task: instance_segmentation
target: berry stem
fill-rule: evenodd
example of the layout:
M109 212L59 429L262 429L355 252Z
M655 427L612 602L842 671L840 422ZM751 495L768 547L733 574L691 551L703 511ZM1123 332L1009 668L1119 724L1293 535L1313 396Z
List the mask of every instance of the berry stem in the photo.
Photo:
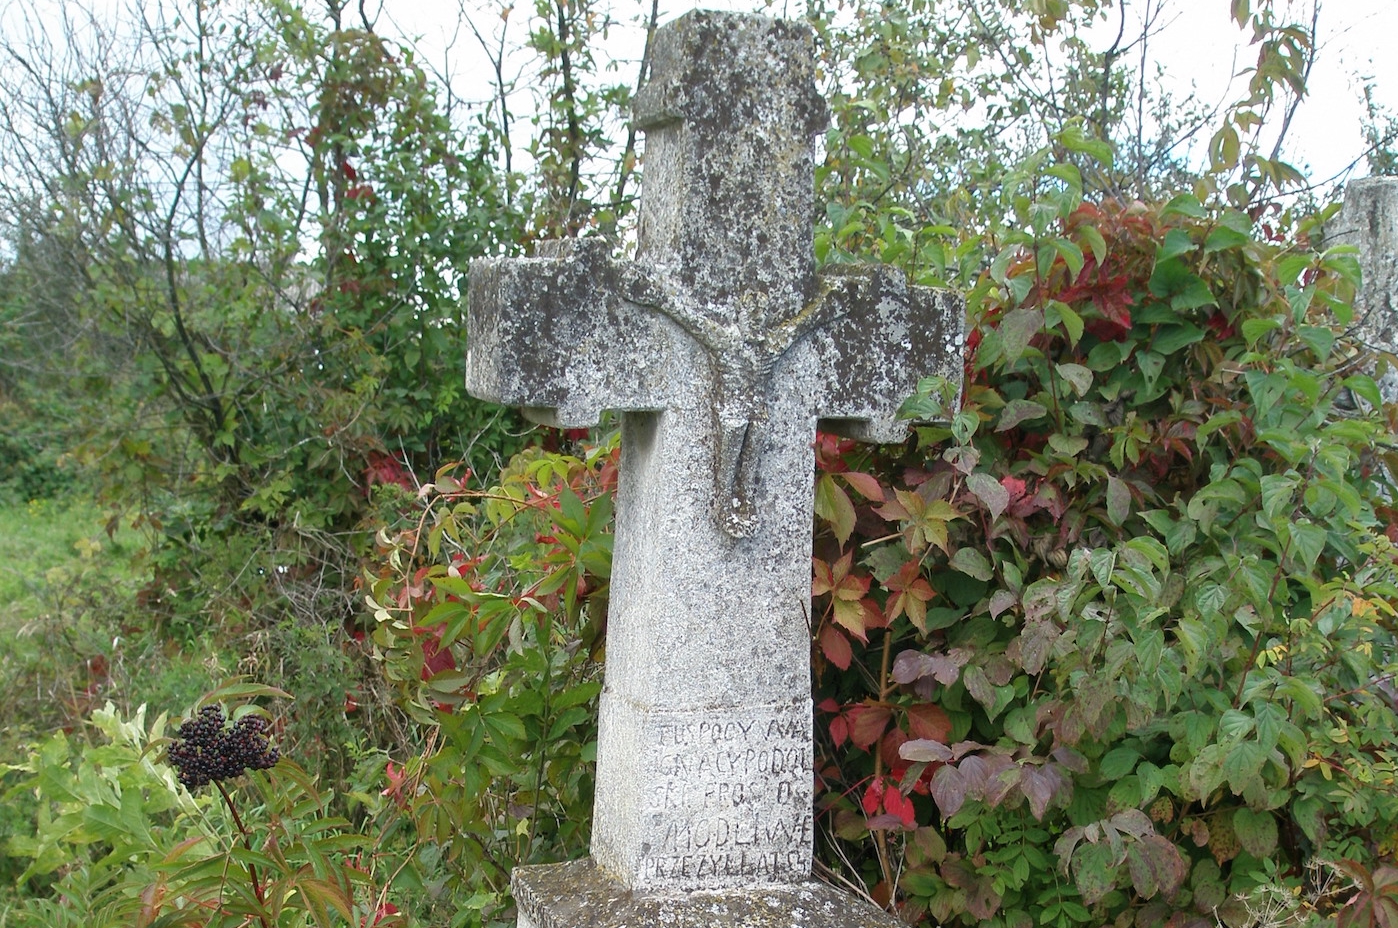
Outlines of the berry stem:
M221 781L213 780L214 784L223 798L244 841L245 846L251 853L252 849L250 834L244 825L234 802ZM248 872L254 895L260 907L265 910L265 900L255 866L250 859L247 863ZM258 920L263 928L268 928L264 914L258 913Z

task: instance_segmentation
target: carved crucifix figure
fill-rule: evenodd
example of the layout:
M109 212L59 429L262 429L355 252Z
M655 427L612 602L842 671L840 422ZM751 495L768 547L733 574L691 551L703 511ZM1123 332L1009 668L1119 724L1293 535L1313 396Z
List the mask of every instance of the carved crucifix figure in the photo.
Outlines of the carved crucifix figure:
M636 121L645 132L644 180L635 260L614 259L601 240L555 244L534 258L478 260L471 271L467 389L480 397L523 407L535 419L565 427L592 426L604 408L622 413L622 451L600 727L592 857L596 867L632 891L689 892L797 884L810 878L814 826L809 622L814 440L817 426L869 441L902 441L908 430L895 411L925 375L961 376L963 303L951 293L908 286L900 273L877 268L817 273L813 256L813 141L828 119L814 85L811 39L806 27L748 15L693 13L662 29L656 37L653 78L636 100Z

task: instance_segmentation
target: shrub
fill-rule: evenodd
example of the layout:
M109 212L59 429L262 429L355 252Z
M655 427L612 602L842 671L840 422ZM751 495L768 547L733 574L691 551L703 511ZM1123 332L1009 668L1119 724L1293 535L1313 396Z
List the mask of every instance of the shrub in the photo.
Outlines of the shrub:
M579 456L534 449L516 455L490 490L472 490L447 467L424 489L419 509L395 532L382 532L383 560L369 597L377 625L372 639L402 706L431 732L425 750L386 766L387 795L417 837L418 847L406 866L434 891L417 914L424 918L452 913L460 924L512 924L507 880L514 865L582 856L588 847L596 740L596 717L611 549L611 495L618 471L616 438Z
M377 879L380 845L329 813L330 799L300 767L268 748L269 721L247 704L232 711L236 720L219 741L211 726L224 721L220 700L243 702L250 697L285 695L265 687L235 682L204 696L199 713L182 725L174 749L190 782L205 787L203 777L188 775L191 770L213 770L218 800L208 790L186 791L159 750L167 742L165 714L148 723L144 705L129 720L110 705L91 714L95 742L60 733L34 746L21 764L0 766L7 787L5 797L31 814L30 820L11 834L2 849L7 858L27 861L5 924L17 926L247 926L294 928L347 923L385 927L404 924L386 886ZM189 760L197 743L237 755L233 760L257 768L242 774Z
M1378 393L1335 332L1348 323L1359 270L1349 252L1313 253L1238 211L1210 211L1186 194L1161 207L1080 203L1071 168L1047 172L1067 182L1035 201L1026 196L971 294L971 333L964 401L946 426L918 428L916 441L888 452L823 439L819 451L815 626L821 720L820 801L831 839L883 900L911 921L972 925L1248 925L1250 897L1278 888L1300 914L1376 904L1362 893L1319 898L1307 864L1346 859L1365 875L1394 853L1398 798L1392 789L1398 721L1389 683L1394 674L1395 517L1378 418L1346 412L1337 401L1353 392L1377 407ZM928 384L909 411L935 412L937 385Z

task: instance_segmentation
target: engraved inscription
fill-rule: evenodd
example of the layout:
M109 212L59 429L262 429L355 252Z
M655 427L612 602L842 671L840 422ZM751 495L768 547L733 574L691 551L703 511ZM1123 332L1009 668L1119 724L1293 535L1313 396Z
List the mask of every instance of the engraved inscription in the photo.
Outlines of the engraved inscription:
M724 878L779 882L803 879L809 872L813 838L811 721L808 707L790 706L708 718L668 716L650 727L648 754L661 775L647 790L646 834L642 844L643 877L698 882Z

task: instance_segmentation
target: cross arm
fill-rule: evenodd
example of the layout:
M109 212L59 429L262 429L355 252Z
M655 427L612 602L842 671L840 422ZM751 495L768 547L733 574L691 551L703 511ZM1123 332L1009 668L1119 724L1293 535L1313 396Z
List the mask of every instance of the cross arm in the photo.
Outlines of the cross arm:
M473 396L523 409L529 417L544 424L570 428L596 425L603 409L641 410L662 408L668 391L666 359L673 336L659 317L627 298L634 291L649 303L659 299L647 276L632 263L613 259L606 241L593 239L545 244L537 257L476 259L471 264L468 297L466 387Z
M820 284L821 315L831 320L809 336L817 373L816 402L822 428L854 439L882 443L903 441L908 432L908 422L896 418L900 405L915 392L919 379L936 374L962 385L965 305L962 297L952 291L909 285L900 271L879 267L822 270Z

